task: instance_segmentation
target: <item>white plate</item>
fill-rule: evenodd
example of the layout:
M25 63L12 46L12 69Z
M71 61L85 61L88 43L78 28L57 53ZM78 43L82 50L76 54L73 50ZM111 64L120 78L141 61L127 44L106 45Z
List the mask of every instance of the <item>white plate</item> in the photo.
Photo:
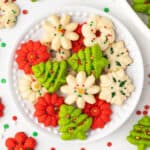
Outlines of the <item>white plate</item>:
M103 137L106 136L116 130L127 120L134 110L139 101L140 96L142 91L144 75L143 67L143 63L139 48L138 47L136 42L130 33L123 24L113 17L107 14L96 9L85 7L69 7L71 6L63 8L53 11L52 9L50 13L56 13L62 15L63 13L67 13L73 16L73 20L80 22L84 22L87 19L90 14L97 14L101 16L106 16L110 18L113 22L115 26L115 29L117 33L117 40L124 40L127 48L128 48L131 57L133 58L134 62L128 69L127 71L130 77L131 77L136 88L134 92L131 97L128 98L128 99L123 106L119 107L115 106L112 107L113 109L112 121L106 125L104 129L101 129L93 130L88 133L88 137L87 140L83 141L82 142L89 142ZM40 130L44 132L45 132L45 138L54 139L52 140L56 139L57 141L61 141L60 138L58 131L56 128L46 128L45 129L43 125L37 123L36 119L32 116L33 111L33 107L28 103L26 101L22 100L19 94L17 87L19 76L23 73L19 71L15 62L15 49L13 50L10 66L9 68L10 70L9 74L11 91L14 97L14 102L15 102L26 119ZM24 42L30 39L37 40L41 39L40 38L41 32L42 32L40 22L42 21L39 21L27 31L26 32L25 34L16 47L16 50L19 46L19 44ZM71 142L80 142L82 141L75 140L77 141L68 141ZM44 14L47 15L49 14Z

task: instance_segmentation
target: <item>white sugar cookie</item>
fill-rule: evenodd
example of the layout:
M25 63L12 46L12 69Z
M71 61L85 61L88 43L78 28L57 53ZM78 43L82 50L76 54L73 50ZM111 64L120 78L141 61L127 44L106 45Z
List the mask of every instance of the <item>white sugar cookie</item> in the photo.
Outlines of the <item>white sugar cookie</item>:
M20 94L22 98L29 101L33 103L35 103L38 97L43 95L48 91L44 88L43 88L35 78L34 76L30 75L25 75L20 79L19 83L18 87L19 85L19 88Z
M131 81L127 75L126 74L124 70L119 70L119 71L106 74L107 75L102 75L100 78L100 86L101 90L99 96L99 98L104 100L112 104L121 105L122 105L125 100L129 97L134 90L134 87Z
M109 62L109 64L105 70L108 72L116 71L120 69L126 69L128 65L130 65L132 63L132 59L129 55L127 48L126 49L123 41L119 41L117 42L112 44L104 53L104 54L107 58Z
M42 26L44 30L44 36L42 40L45 43L50 42L51 44L51 48L56 51L58 51L61 47L68 50L72 48L72 41L74 41L78 40L79 36L78 34L74 32L78 25L78 23L72 22L71 21L71 17L68 15L64 15L60 17L56 15L52 15L48 18L49 19L42 22Z
M91 16L90 16L86 24L83 25L82 29L82 33L84 37L84 42L85 46L93 46L95 44L99 44L99 45L103 51L109 47L109 45L115 41L115 33L113 25L111 20L105 17L101 17L97 15Z
M0 1L0 14L1 12L0 21L0 28L10 28L14 26L15 26L15 25L17 21L17 16L19 15L20 11L18 5L17 5L11 1L6 2Z

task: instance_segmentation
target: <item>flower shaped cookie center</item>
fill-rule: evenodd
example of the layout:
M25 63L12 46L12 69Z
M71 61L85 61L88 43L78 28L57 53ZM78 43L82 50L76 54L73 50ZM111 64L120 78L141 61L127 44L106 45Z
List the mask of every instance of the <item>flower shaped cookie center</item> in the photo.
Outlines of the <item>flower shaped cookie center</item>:
M61 32L63 36L65 32L65 30L61 24L59 24L57 28L57 30L60 34Z
M37 82L33 82L31 86L32 90L35 91L39 91L41 89L41 85Z
M98 107L96 106L94 107L92 107L90 111L93 117L94 115L95 117L99 115L100 115L100 111Z
M82 97L82 95L86 94L86 90L84 84L81 85L77 84L77 85L74 89L76 90L74 92L78 94L79 97Z

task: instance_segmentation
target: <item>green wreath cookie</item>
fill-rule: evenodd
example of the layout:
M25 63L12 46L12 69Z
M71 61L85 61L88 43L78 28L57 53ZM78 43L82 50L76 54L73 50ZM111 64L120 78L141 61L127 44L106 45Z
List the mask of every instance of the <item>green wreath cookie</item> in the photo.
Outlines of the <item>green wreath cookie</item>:
M137 124L133 126L133 130L129 132L131 133L130 134L127 138L128 141L132 144L137 145L137 149L140 150L144 150L148 147L150 147L150 117L146 116L145 116L140 120L139 120Z
M69 140L78 139L82 140L86 139L87 135L87 131L89 130L92 123L92 118L88 117L85 113L84 115L81 110L70 105L62 105L60 109L59 116L59 121L58 123L60 127L59 131L61 132L61 138L64 140Z

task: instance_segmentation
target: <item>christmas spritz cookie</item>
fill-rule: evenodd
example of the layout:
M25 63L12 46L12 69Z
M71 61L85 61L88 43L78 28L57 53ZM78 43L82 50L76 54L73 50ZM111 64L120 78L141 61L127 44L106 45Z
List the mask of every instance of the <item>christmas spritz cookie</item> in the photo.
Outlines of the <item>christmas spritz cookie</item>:
M83 111L85 113L92 118L93 122L92 120L92 124L91 128L94 129L100 128L104 128L104 127L107 123L111 121L110 117L112 113L111 109L111 105L105 101L98 98L98 96L95 96L96 102L95 104L88 104L87 102Z
M61 132L61 138L64 140L69 140L78 139L82 140L86 139L87 135L87 131L89 130L92 123L92 118L88 117L85 113L84 115L81 110L72 106L67 105L63 105L60 107L59 118L60 118L58 122L58 123L60 127L59 131Z
M94 75L89 75L91 76L86 77L86 73L82 71L78 73L76 77L69 75L66 77L67 85L62 86L61 88L61 92L65 94L66 94L65 103L69 105L76 103L77 107L83 109L85 105L85 101L86 102L90 104L94 104L96 101L94 97L94 93L95 94L99 92L99 86L95 85L95 79Z
M41 85L36 79L34 76L30 75L24 75L19 81L19 86L18 84L19 88L20 94L21 95L23 99L27 100L33 103L35 103L38 97L41 96L47 92L47 90L43 87Z
M103 51L108 48L109 45L115 41L115 33L113 24L111 20L105 17L101 17L97 15L93 15L91 16L90 16L86 24L83 25L82 29L82 33L84 37L84 42L85 46L93 46L95 44L99 44L99 45Z
M68 63L74 71L78 72L83 71L85 71L87 75L94 74L94 76L97 78L95 79L99 78L99 77L103 70L108 64L108 62L106 58L104 57L103 56L102 52L98 44L95 45L91 47L88 47L83 50L81 50L74 54L68 59Z
M26 133L22 132L17 132L14 137L8 137L5 142L5 144L7 148L7 150L35 150L37 145L37 141L32 137L28 137L28 135Z
M130 134L127 138L128 141L132 144L136 145L138 150L146 150L146 148L150 147L150 117L148 116L144 116L143 118L138 121L138 123L133 126L133 130L131 132L130 130Z
M48 61L45 63L43 62L39 64L32 67L32 72L33 70L34 75L37 79L39 82L40 83L47 89L49 93L52 93L58 90L60 86L66 83L66 77L67 67L67 63L65 61L57 62L58 61L54 62Z
M62 46L63 49L67 49L67 50L72 48L72 41L74 41L78 40L79 36L76 32L74 32L78 26L78 23L72 22L71 21L71 16L70 16L66 14L60 17L56 15L51 15L48 19L43 22L42 21L42 26L44 30L44 36L42 40L45 43L51 43L51 49L58 51Z
M109 63L106 69L107 72L116 71L120 69L126 69L128 65L130 65L132 63L132 59L129 55L127 48L125 46L123 41L119 41L117 42L112 44L104 53L104 54L107 58L109 62Z
M22 44L21 44L20 48L16 51L16 61L18 65L18 68L24 71L26 75L27 74L32 74L32 66L40 63L41 62L46 62L50 57L50 55L47 50L47 47L39 42L40 41L34 41L30 40L26 42Z
M66 50L61 48L60 50L56 51L56 54L54 59L58 61L67 60L68 58L69 56L70 58L71 52L70 50Z
M119 105L123 104L124 100L126 100L131 94L134 90L134 87L131 81L128 76L125 72L124 70L118 70L120 71L110 73L103 75L100 76L100 86L101 90L100 91L99 98L105 100L110 103L113 104Z
M10 0L6 1L7 2L1 0L0 3L0 15L1 13L0 18L0 28L10 28L14 26L15 26L15 25L17 21L17 16L18 16L20 12L19 10L19 6L12 1L14 0Z
M39 123L43 123L45 127L49 126L56 127L58 123L58 115L60 107L63 104L64 100L63 102L63 97L58 96L56 93L50 94L47 93L43 96L39 97L35 105L34 106L35 109L34 116L37 117Z

